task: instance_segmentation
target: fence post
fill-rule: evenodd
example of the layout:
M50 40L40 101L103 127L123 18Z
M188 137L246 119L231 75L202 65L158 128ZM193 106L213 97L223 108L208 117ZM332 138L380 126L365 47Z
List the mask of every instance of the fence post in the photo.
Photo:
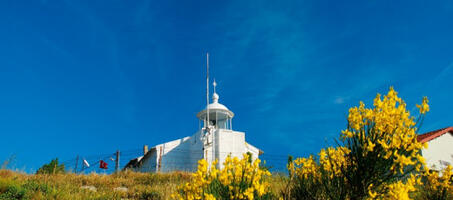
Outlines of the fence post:
M116 160L115 165L115 172L118 172L119 170L119 164L120 156L120 152L118 149L116 152L116 158L115 162Z
M79 155L77 155L76 160L75 166L74 173L77 174L78 163L79 159Z

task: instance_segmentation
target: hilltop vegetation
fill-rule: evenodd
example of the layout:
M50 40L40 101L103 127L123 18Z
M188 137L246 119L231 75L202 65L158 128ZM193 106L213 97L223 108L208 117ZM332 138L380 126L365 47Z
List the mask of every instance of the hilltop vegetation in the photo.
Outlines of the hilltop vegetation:
M86 175L66 174L54 174L50 175L46 174L29 175L6 170L0 170L0 199L123 199L166 199L174 192L177 185L187 182L191 176L187 173L176 172L167 174L157 174L145 173L125 172L110 175L90 174Z
M64 164L59 164L58 158L54 159L50 162L51 163L45 164L40 168L38 169L36 173L39 174L51 174L64 173L66 172Z
M61 200L84 199L134 199L163 200L170 199L171 195L176 192L178 186L189 182L190 178L190 174L185 172L161 173L163 174L125 172L110 175L90 174L85 175L67 174L40 174L32 175L15 172L8 170L0 170L0 199L56 199ZM284 177L276 175L272 177L274 183L271 189L277 193L283 182ZM127 191L123 190L127 187Z

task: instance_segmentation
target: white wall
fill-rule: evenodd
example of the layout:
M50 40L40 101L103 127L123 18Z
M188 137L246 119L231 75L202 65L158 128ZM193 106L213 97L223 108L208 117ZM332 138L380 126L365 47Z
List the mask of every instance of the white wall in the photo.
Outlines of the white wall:
M146 172L168 172L177 170L188 171L196 171L198 166L198 161L201 159L205 159L210 163L216 159L219 161L217 167L222 168L226 157L230 155L234 157L242 158L243 154L248 152L252 153L252 158L254 159L258 158L259 150L255 147L245 142L245 133L241 132L224 129L216 129L213 133L206 136L209 142L203 142L203 132L199 131L192 136L172 141L155 146L155 151L151 155L144 158L140 167L139 165L139 171ZM160 162L160 170L159 167L159 160Z
M198 161L204 158L203 155L203 147L204 145L202 139L202 134L204 134L200 131L199 131L192 136L191 135L190 146L191 153L187 156L190 156L190 162L188 165L191 170L188 171L196 171L198 166Z
M176 170L191 171L191 167L192 167L190 158L191 152L190 143L191 137L185 137L180 139L172 141L156 146L158 158L157 158L159 162L159 156L160 154L159 149L162 148L162 157L160 165L160 169L156 169L161 172L175 171Z
M252 155L253 160L257 159L259 155L259 149L255 147L254 146L247 143L245 144L246 148L246 151L251 153Z
M428 142L428 148L426 149L422 149L422 154L426 161L427 166L432 169L435 170L440 170L444 168L446 163L450 163L448 164L453 165L453 138L452 133L446 133Z
M222 168L225 160L228 155L230 155L234 157L242 158L243 154L247 152L246 150L245 143L245 133L241 132L223 129L219 129L216 131L215 138L215 155L219 162L218 163L218 167Z

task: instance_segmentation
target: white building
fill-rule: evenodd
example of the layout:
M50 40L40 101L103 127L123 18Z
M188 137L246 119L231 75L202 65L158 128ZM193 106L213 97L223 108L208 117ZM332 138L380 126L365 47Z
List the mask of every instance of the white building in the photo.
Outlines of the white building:
M214 93L212 96L212 102L207 107L196 115L199 120L204 125L193 135L154 146L148 151L147 145L144 148L144 155L130 161L124 168L142 172L165 172L177 170L188 171L196 171L199 159L205 159L210 163L217 160L219 161L217 167L222 167L225 159L228 155L235 157L241 157L245 153L251 153L253 160L259 157L263 152L257 148L249 144L245 140L245 133L232 130L232 119L235 114L225 106L219 103L219 96L215 91L215 81L214 84ZM206 122L209 117L209 123Z
M452 149L453 141L453 127L450 127L438 130L437 130L420 135L417 136L417 140L422 143L428 142L428 149L422 149L422 155L425 159L427 165L430 169L438 171L441 170L447 166L453 164L453 147Z

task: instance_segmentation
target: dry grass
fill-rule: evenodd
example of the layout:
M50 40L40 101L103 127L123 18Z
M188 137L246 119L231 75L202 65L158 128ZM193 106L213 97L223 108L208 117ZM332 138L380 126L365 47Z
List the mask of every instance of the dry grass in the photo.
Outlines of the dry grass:
M178 172L159 174L126 172L110 175L91 174L85 175L67 174L45 175L33 175L23 174L6 170L0 170L0 199L11 198L34 199L169 199L170 195L174 192L178 185L188 181L190 178L190 173ZM97 191L91 191L87 189L82 189L81 186L95 186ZM122 187L129 188L127 192L113 190L118 187Z
M7 170L0 170L0 199L56 199L60 200L69 199L161 199L170 199L170 195L176 191L177 186L190 180L190 173L184 172L160 173L162 174L147 173L125 172L110 175L92 174L83 175L69 174L41 175L33 175L20 173ZM273 193L278 195L285 184L285 176L275 175L268 180L272 185L271 189ZM97 191L92 191L88 189L82 189L81 186L95 186ZM113 190L118 187L122 187L129 188L127 192Z

